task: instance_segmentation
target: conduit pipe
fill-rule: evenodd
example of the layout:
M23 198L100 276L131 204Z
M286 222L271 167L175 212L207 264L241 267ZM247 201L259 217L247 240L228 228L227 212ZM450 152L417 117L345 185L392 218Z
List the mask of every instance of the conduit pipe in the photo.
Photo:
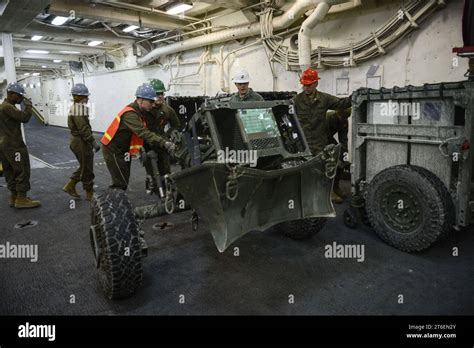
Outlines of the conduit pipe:
M384 54L386 48L393 45L406 35L415 29L435 11L445 5L445 0L428 0L421 2L418 0L413 0L401 8L404 16L400 16L400 10L385 24L373 32L364 40L341 47L331 48L319 47L311 52L311 59L321 65L333 67L344 66L352 66L378 56ZM300 62L298 53L291 50L286 46L282 45L283 40L276 41L277 36L272 35L273 30L272 25L272 12L261 14L260 19L262 26L262 35L266 38L263 42L270 52L273 60L286 67L287 71L296 68L300 68L299 62ZM354 1L354 6L358 3ZM329 11L332 13L333 7Z
M298 36L298 46L299 64L302 71L303 71L311 66L311 32L315 26L323 21L331 6L328 2L320 2L317 6L311 15L305 20L301 26Z
M140 65L146 64L162 56L184 51L205 46L258 35L260 32L261 27L260 23L254 23L245 25L197 37L173 44L157 48L153 50L146 55L137 59L137 63ZM297 20L307 11L324 1L318 0L297 0L283 15L273 19L272 25L275 30L281 30L286 28ZM336 0L332 3L340 3L345 2L348 0Z
M311 32L317 25L323 21L330 9L337 9L337 12L345 11L361 5L361 0L334 1L330 0L326 0L318 4L316 8L313 12L302 24L298 35L298 50L299 64L302 71L311 66L311 54L312 50L311 45ZM343 4L338 6L338 8L332 6L342 2L346 2Z

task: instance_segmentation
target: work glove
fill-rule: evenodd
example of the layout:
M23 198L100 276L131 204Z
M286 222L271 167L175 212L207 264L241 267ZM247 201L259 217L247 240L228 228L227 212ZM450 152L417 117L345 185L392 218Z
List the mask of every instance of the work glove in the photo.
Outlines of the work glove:
M174 153L176 149L176 145L173 143L168 141L166 142L165 142L164 146L165 148L171 156L174 156Z
M28 98L23 98L23 101L22 101L26 108L26 106L27 106L31 107L32 105L32 104L31 100L27 99Z
M170 139L171 139L173 143L180 143L181 141L181 133L177 130L175 129L170 132Z
M96 142L98 141L93 140L95 141L92 143L93 148L96 153L100 150L100 145Z

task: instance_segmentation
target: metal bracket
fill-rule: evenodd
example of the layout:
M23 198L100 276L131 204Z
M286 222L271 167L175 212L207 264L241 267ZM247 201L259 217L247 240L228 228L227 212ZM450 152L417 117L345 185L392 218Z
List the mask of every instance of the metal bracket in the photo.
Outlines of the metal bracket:
M414 19L408 11L403 7L400 9L403 11L404 15L410 23L412 28L417 28L419 27L415 20Z
M372 33L371 33L375 43L377 46L379 51L382 55L386 53L386 52L382 46L379 39L378 38L373 31Z

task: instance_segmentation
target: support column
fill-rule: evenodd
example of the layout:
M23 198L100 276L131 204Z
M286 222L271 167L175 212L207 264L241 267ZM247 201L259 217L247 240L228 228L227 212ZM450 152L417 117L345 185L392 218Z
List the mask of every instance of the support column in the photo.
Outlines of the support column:
M7 85L10 83L17 81L16 76L16 70L15 63L13 46L12 37L12 33L1 33L2 44L4 57L5 73L7 81ZM22 122L21 128L23 140L26 145L26 142L23 123Z
M7 78L7 83L16 82L16 73L14 55L12 39L12 34L6 33L1 33L2 44L3 48L4 60L6 79Z

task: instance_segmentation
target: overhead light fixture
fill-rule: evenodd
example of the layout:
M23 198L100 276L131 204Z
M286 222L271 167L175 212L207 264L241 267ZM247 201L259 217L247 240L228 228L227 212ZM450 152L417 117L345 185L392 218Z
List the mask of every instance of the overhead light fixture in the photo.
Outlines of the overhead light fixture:
M29 76L31 74L29 73L24 73L24 76Z
M43 36L39 35L36 35L32 36L31 40L33 41L37 41L43 38Z
M59 63L63 61L59 59L58 59L54 59L53 62L55 63Z
M26 89L27 85L26 83L22 85L24 86L22 87L25 87Z
M41 50L27 49L26 51L27 53L42 54L49 54L49 51Z
M47 66L45 65L40 66L43 68L47 68Z
M101 41L95 40L97 41L92 41L87 44L90 46L96 46L103 43L103 41Z
M81 54L81 52L77 51L59 51L60 53L69 54Z
M127 33L137 29L140 27L135 25L131 25L127 27L122 30L122 31Z
M64 24L69 19L68 17L56 16L51 23L54 25L59 26Z
M41 74L38 72L36 72L31 75L33 76L38 76Z
M193 6L193 5L181 3L179 3L169 8L166 12L169 14L173 15L180 14L192 8Z

